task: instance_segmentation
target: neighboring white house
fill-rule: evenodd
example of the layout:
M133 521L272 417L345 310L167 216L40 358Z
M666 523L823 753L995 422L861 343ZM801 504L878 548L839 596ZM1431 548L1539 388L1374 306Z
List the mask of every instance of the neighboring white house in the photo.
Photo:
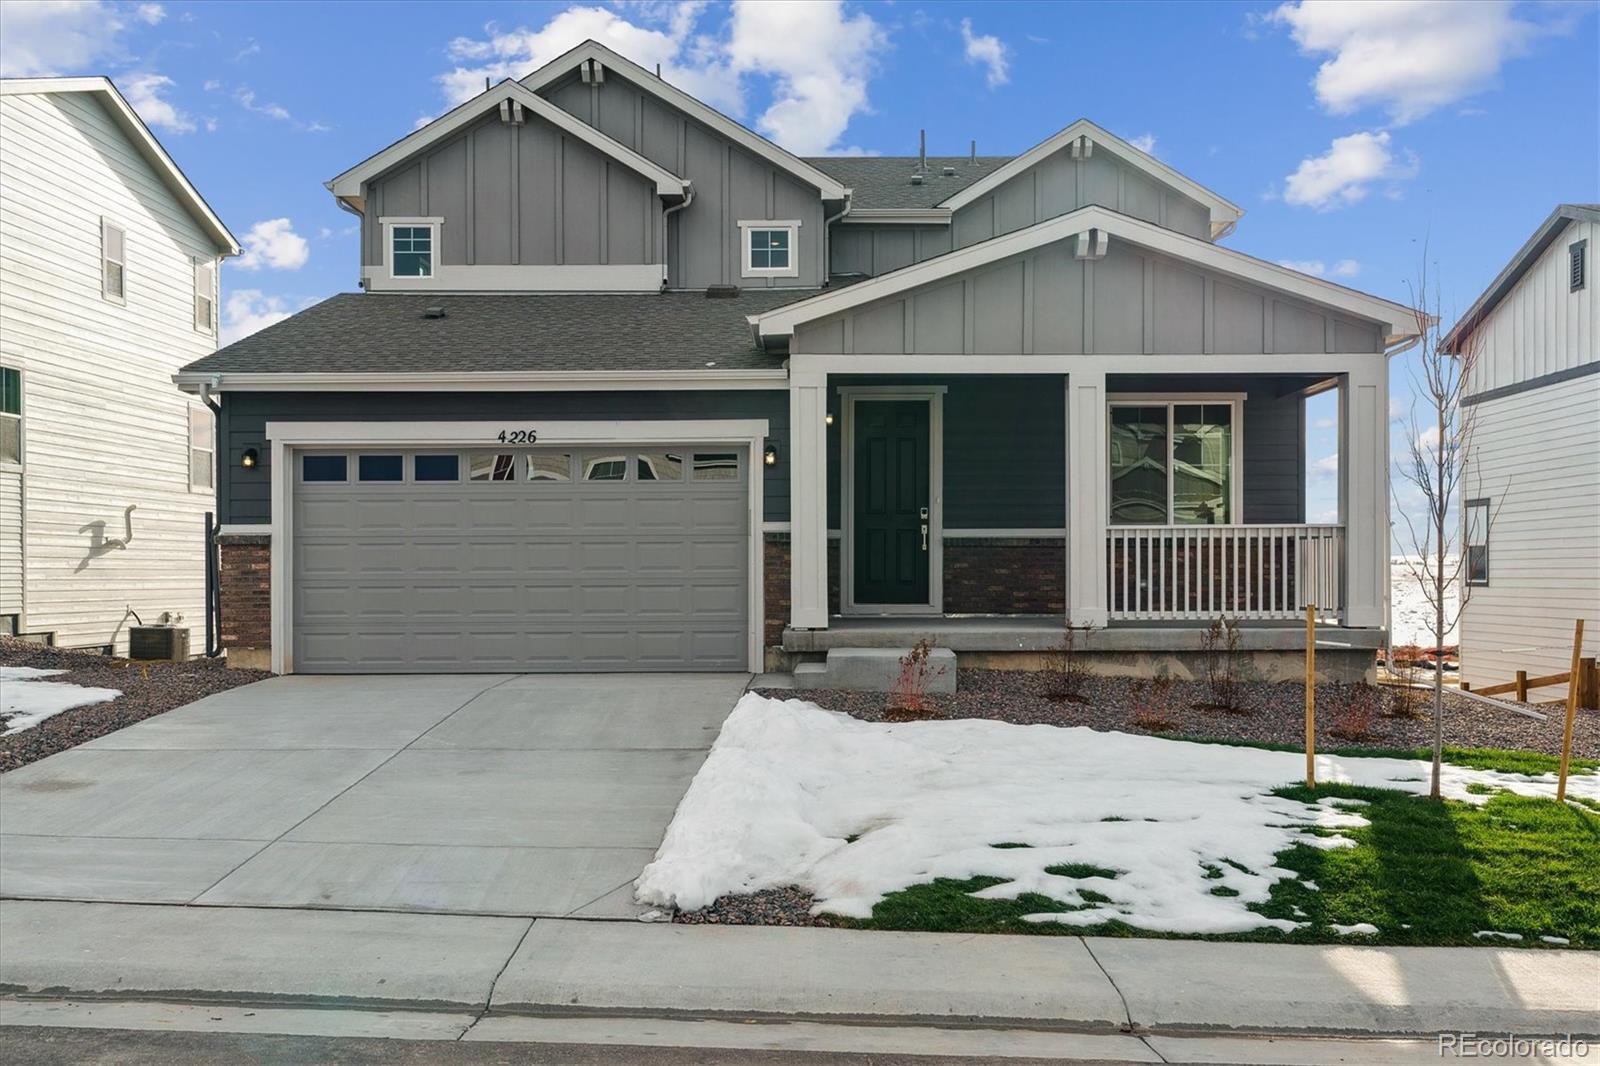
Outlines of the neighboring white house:
M181 616L197 652L204 623L205 512L215 509L214 418L201 401L172 389L173 371L216 349L217 268L221 258L239 253L238 243L108 79L90 78L0 80L0 632L29 633L63 646L125 648L133 611L147 623Z
M1511 681L1519 668L1536 677L1569 670L1574 619L1586 618L1586 656L1600 648L1600 305L1594 259L1600 243L1600 205L1563 204L1558 206L1445 338L1443 350L1474 359L1462 402L1471 421L1471 444L1461 489L1467 603L1460 630L1462 678L1477 688Z

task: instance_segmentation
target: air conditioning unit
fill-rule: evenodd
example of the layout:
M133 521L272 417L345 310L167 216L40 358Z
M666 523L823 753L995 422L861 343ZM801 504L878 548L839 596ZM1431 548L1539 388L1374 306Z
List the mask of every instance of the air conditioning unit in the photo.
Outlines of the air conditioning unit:
M137 625L130 627L129 659L136 660L186 661L189 656L189 632L187 628L168 625Z

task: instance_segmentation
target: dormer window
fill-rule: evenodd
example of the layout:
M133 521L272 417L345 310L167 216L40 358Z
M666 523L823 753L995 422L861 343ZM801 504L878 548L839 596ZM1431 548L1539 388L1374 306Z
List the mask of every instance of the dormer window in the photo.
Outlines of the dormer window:
M383 222L388 242L387 250L390 267L390 276L396 278L426 278L434 276L437 267L438 231L441 220L434 218L384 218Z
M796 277L799 273L797 255L799 221L739 221L743 248L742 277Z

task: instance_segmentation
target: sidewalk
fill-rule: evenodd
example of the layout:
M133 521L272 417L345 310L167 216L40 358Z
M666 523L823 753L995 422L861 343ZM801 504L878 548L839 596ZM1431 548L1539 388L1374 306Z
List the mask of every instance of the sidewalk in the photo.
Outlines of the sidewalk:
M1289 946L1061 936L1021 937L601 922L315 910L188 907L8 900L0 903L0 990L11 994L213 1001L244 1004L492 1013L492 1017L604 1014L708 1019L763 1017L834 1022L868 1019L901 1024L985 1024L1109 1034L1253 1033L1400 1036L1455 1031L1537 1034L1600 1033L1600 953L1500 948L1390 948Z

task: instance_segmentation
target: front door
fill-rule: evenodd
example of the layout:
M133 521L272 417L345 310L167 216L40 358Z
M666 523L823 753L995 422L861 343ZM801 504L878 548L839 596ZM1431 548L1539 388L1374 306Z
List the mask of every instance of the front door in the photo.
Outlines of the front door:
M924 400L859 400L854 405L853 597L856 606L923 605L929 603L930 570L930 404Z

